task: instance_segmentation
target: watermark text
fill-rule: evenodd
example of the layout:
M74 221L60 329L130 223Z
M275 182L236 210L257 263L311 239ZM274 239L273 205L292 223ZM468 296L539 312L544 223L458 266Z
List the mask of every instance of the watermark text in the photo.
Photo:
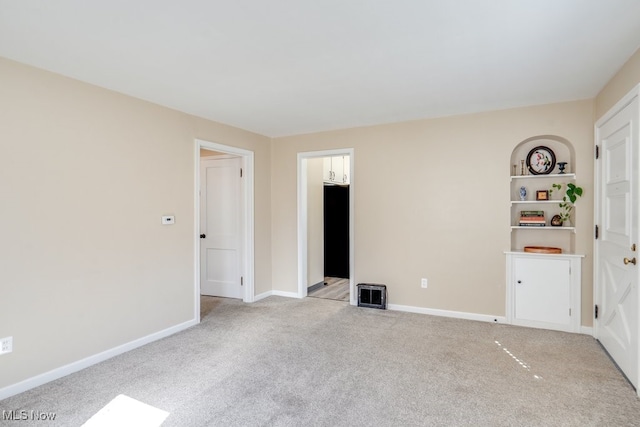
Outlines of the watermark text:
M57 414L54 412L46 412L34 410L2 410L2 416L0 421L55 421Z

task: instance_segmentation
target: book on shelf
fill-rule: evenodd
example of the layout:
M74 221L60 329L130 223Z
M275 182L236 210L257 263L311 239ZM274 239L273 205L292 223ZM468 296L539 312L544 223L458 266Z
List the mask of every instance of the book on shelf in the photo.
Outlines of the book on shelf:
M542 227L546 226L546 223L542 222L538 223L539 222L523 223L522 222L518 224L520 225L518 226L531 227Z
M520 216L523 217L540 216L544 216L544 211L538 210L533 211L523 210L524 211L520 211Z
M545 217L543 216L537 216L533 217L533 216L531 217L520 217L520 220L523 221L545 221Z

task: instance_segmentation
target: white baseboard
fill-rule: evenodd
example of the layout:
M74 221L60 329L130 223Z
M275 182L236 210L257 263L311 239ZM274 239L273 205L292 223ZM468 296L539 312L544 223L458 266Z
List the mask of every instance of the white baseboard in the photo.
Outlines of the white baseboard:
M279 296L291 298L301 299L301 298L297 292L287 292L283 291L273 290L272 293L272 295L277 296Z
M301 297L295 292L288 292L276 290L271 290L273 291L268 291L255 296L253 302L256 302L262 299L266 298L270 296L280 296L289 298L293 298L300 299Z
M593 327L581 326L580 333L592 336L594 336L594 332Z
M52 370L0 389L0 401L7 398L47 383L76 372L126 352L174 334L197 324L198 320L193 319L189 321L182 323L113 348Z
M495 323L506 323L506 317L502 316L496 316L472 313L444 310L401 305L393 304L388 304L387 308L390 310L400 311L446 317Z
M263 299L268 297L272 295L273 293L272 291L268 291L254 296L253 301L254 302L256 302Z

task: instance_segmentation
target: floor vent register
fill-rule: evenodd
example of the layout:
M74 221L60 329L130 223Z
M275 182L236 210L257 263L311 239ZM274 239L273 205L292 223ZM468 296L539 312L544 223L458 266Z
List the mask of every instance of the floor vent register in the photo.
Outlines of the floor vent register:
M387 299L386 285L361 283L357 285L358 295L358 307L365 307L381 309L386 309Z

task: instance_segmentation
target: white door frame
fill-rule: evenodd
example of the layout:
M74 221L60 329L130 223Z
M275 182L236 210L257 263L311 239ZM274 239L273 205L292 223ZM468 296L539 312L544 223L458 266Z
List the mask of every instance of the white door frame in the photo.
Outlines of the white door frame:
M606 122L610 120L619 112L632 102L633 98L640 97L640 84L637 85L601 117L594 125L594 144L597 146L600 134L600 129ZM600 199L599 184L603 178L601 175L601 162L595 161L594 186L594 222L602 228L600 213L600 204L604 202ZM598 241L594 239L594 275L593 298L594 304L601 304L600 297L602 289L602 285L599 280L600 274L598 262L599 258L599 250ZM593 335L598 340L600 333L599 326L599 322L594 319ZM635 155L640 155L640 149L639 145L640 141L636 140L631 142L636 145ZM637 329L639 343L640 341L640 316L638 316L638 324ZM640 307L640 291L638 293L638 307ZM637 361L639 367L638 372L640 372L640 355ZM640 200L640 195L636 192L635 197ZM640 396L640 387L636 391L638 396ZM640 274L640 269L636 269L636 274ZM637 242L640 236L635 236Z
M349 273L350 305L356 305L357 301L355 293L355 279L354 256L355 251L354 202L354 192L355 188L354 183L354 148L307 152L299 152L297 155L297 188L298 238L298 289L297 298L303 298L307 296L308 255L308 244L307 239L308 227L307 220L308 216L307 207L307 181L308 177L306 160L314 158L320 158L336 156L349 156L350 161L349 210Z
M241 222L243 229L243 236L242 243L243 249L241 274L244 279L243 288L243 301L248 303L255 301L254 290L254 153L248 150L199 139L195 139L195 151L194 155L195 169L194 191L195 209L194 237L195 257L194 267L195 271L194 295L195 305L195 318L200 321L200 240L199 236L200 216L200 149L206 149L243 158L242 159L243 177L241 200L243 207L244 217Z

